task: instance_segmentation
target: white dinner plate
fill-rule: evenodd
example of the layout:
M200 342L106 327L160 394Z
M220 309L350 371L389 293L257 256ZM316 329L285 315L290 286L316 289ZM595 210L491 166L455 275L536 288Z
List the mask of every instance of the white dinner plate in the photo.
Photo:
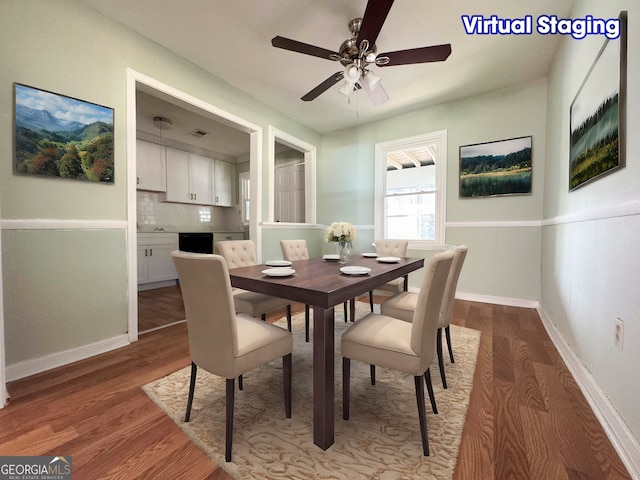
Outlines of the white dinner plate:
M368 274L371 270L370 268L358 266L345 266L340 268L340 271L345 274L350 275L364 275Z
M324 254L322 258L326 261L338 261L340 257L338 254Z
M378 257L377 261L379 262L386 263L396 263L400 261L401 259L398 257Z
M293 275L295 272L295 270L290 268L269 268L271 269L266 269L262 271L263 274L267 276L276 277L281 277Z
M363 258L364 257L371 258L376 258L378 256L377 253L362 253Z
M292 262L287 260L271 260L264 263L268 266L273 267L288 267L292 265Z

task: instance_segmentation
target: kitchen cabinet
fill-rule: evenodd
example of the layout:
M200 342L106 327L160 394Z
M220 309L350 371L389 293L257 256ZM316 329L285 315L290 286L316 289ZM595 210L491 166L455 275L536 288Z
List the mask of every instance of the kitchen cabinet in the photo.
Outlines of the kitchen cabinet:
M161 192L166 192L166 150L164 146L148 142L141 140L137 140L136 145L137 150L136 159L137 189Z
M171 256L171 252L178 249L178 233L150 233L148 234L138 234L137 243L137 255L138 277L137 281L138 285L176 280L178 276Z
M229 207L233 206L234 199L235 171L235 165L229 162L218 160L214 160L213 181L213 195L214 205L219 206L224 206Z
M160 196L161 201L209 205L213 205L212 179L213 165L213 159L206 157L166 147L167 165L167 183L166 194Z

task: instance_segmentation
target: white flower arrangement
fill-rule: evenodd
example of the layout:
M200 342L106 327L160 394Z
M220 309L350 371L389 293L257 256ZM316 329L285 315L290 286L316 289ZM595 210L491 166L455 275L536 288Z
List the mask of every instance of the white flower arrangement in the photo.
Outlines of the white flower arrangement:
M356 235L356 230L349 222L333 222L328 228L326 232L326 241L330 243L337 243L342 246L347 245L351 247Z

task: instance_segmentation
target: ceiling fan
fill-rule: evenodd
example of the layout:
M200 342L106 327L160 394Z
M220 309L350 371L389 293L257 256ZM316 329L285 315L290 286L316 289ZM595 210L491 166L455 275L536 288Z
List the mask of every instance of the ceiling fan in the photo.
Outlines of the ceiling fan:
M355 18L348 24L352 36L343 42L338 52L279 36L272 38L272 46L304 54L339 62L343 65L344 69L335 73L300 98L304 101L313 100L339 82L345 80L340 92L348 95L361 88L365 90L374 104L378 105L387 101L389 97L383 87L378 76L369 68L374 65L382 67L445 61L451 53L451 45L447 44L395 51L378 54L375 42L390 10L394 0L369 0L363 18Z

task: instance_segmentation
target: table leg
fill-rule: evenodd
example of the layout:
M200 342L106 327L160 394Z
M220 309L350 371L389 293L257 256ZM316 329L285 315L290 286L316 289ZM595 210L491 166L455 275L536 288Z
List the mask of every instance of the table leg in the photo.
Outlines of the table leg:
M324 450L328 449L334 442L334 309L324 309L320 307L313 306L313 405L313 433L314 443Z

